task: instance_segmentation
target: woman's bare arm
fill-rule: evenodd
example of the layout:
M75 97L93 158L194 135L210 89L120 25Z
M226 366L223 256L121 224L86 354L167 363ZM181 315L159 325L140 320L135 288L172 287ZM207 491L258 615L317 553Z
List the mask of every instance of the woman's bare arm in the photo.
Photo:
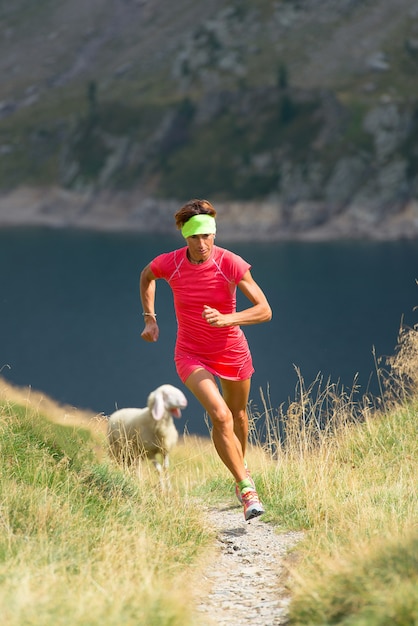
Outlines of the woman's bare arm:
M145 341L152 342L157 342L159 334L159 329L156 318L155 305L156 279L148 264L141 273L140 278L140 296L143 309L144 319L144 329L141 334L141 336Z
M252 276L249 269L238 284L239 288L252 304L252 306L241 311L229 314L222 314L216 309L210 307L209 305L205 306L202 315L211 326L220 327L238 325L250 325L265 322L271 320L272 316L272 312L270 306L264 293Z

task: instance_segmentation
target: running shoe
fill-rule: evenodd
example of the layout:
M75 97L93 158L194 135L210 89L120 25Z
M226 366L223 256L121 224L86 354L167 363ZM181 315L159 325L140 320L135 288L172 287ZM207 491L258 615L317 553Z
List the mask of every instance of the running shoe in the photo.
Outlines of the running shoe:
M244 513L245 521L248 521L265 513L265 511L259 499L258 495L256 491L251 490L241 494L244 508Z
M243 503L240 489L238 484L236 482L235 487L235 493L237 498L241 505ZM254 490L256 489L254 481L251 475L249 470L246 467L246 476L251 482L252 487Z

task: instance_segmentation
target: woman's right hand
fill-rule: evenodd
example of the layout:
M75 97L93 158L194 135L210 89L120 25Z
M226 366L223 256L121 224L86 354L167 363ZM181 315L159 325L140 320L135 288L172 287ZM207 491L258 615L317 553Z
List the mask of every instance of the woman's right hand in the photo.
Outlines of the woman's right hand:
M152 319L146 321L144 329L141 334L141 338L148 342L157 342L159 335L159 329L158 325L156 321Z

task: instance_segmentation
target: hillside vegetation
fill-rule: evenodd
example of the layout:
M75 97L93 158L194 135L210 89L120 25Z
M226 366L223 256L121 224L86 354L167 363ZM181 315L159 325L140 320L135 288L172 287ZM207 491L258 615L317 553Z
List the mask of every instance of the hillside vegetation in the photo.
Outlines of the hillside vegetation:
M17 389L0 380L0 469L1 483L0 596L3 619L9 626L83 624L109 626L124 624L197 626L203 618L196 613L193 591L204 563L211 559L215 538L205 523L205 506L235 499L229 474L216 456L211 442L186 435L173 453L171 475L173 485L167 499L157 490L155 473L144 468L141 480L114 467L107 459L102 418L85 415L32 392ZM401 333L398 350L388 364L388 372L381 371L383 397L356 402L352 394L319 380L306 389L302 380L296 399L285 409L274 409L262 395L262 410L252 410L252 443L249 460L267 510L266 519L275 525L277 532L302 529L305 538L287 560L287 585L292 595L290 625L413 626L418 623L418 553L416 476L418 471L418 329L407 329Z
M322 227L336 235L415 236L418 232L418 8L408 0L363 0L282 0L274 3L266 0L213 0L203 3L181 0L174 5L167 0L115 2L110 0L18 1L0 7L0 66L4 77L0 94L0 187L3 197L21 186L42 189L47 200L50 188L65 189L77 199L80 218L103 193L110 192L112 212L118 213L129 202L140 216L148 214L152 197L164 215L165 202L206 196L221 203L266 203L270 214L261 236L293 236ZM5 202L5 210L13 211L14 204Z

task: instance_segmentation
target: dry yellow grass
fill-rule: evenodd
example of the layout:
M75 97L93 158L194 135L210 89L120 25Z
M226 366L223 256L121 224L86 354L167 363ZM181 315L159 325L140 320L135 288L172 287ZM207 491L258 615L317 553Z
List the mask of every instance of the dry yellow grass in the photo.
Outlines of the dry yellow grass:
M262 393L262 410L251 410L253 441L247 457L267 510L266 518L283 530L305 530L305 539L298 547L298 559L289 561L292 584L291 624L325 626L338 623L353 626L416 625L418 612L418 503L416 478L418 474L418 329L402 330L399 345L388 372L381 372L384 398L355 400L355 391L345 390L319 378L306 389L300 375L300 393L288 407L272 408ZM71 614L73 624L96 623L107 626L123 623L152 626L198 624L191 603L185 603L183 590L194 583L213 537L205 525L204 506L234 497L231 477L218 458L210 440L184 434L171 456L171 497L161 497L152 465L146 465L139 484L135 476L124 475L107 461L103 418L69 407L61 407L41 394L13 387L0 379L0 404L25 406L28 412L47 413L56 424L71 426L74 434L87 428L95 441L95 461L74 478L67 468L48 459L28 470L25 480L18 482L7 464L2 466L2 516L3 541L0 551L6 557L0 564L0 601L11 624L61 624ZM48 479L47 488L40 483L44 474ZM86 484L90 490L86 501Z

